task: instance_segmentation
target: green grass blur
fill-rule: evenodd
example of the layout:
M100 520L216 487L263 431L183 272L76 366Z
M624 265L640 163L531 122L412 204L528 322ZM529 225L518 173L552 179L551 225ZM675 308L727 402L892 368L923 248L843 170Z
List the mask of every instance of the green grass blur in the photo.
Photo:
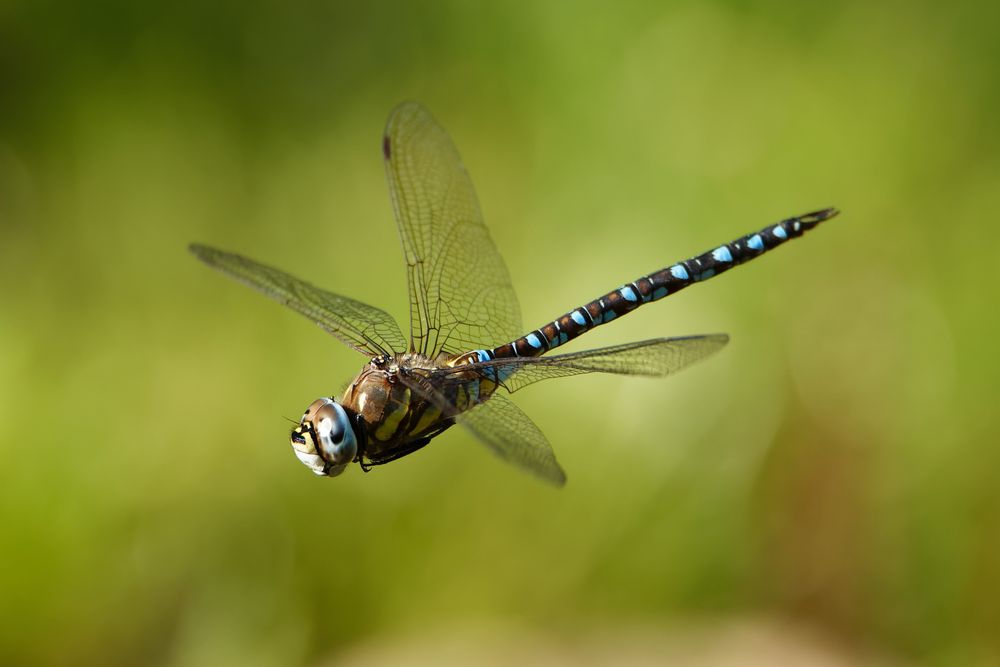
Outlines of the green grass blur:
M996 3L572 3L278 3L14 2L0 9L0 664L209 665L442 664L433 652L456 638L475 635L466 664L483 664L519 646L536 660L590 661L615 663L651 637L648 655L664 657L656 638L695 635L711 646L732 623L776 628L777 643L808 635L841 661L970 665L1000 662L1000 518L997 315L1000 190L1000 49ZM539 384L514 396L551 439L570 480L561 492L503 465L464 433L453 430L416 455L365 475L355 468L336 480L316 479L288 451L288 426L315 397L338 392L366 361L296 315L205 268L184 250L192 240L240 252L405 317L405 278L378 151L382 125L391 107L403 98L423 101L451 133L476 183L484 214L519 291L525 324L534 327L618 284L789 215L836 204L842 216L765 258L629 316L573 344L574 349L665 335L728 331L733 342L713 359L666 381L590 376Z

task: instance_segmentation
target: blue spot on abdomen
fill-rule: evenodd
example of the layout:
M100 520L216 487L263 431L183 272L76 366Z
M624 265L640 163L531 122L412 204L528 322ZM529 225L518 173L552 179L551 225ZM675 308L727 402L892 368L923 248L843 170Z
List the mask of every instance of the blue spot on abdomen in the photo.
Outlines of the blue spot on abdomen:
M732 262L732 254L727 246L722 246L712 251L712 256L715 260L719 262L724 263Z

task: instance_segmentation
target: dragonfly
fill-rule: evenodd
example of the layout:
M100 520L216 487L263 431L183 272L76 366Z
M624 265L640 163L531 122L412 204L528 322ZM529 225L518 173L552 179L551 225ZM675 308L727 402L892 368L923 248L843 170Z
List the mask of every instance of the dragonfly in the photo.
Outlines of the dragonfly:
M233 253L194 243L189 248L198 259L299 313L369 360L340 397L322 397L312 402L289 435L296 457L316 475L334 477L356 462L365 471L416 452L457 423L504 460L559 486L567 479L545 435L507 395L541 380L590 373L661 377L671 375L720 350L729 341L726 334L658 338L569 353L547 354L597 327L760 256L838 214L836 208L826 208L781 221L631 281L528 332L522 328L519 304L506 266L483 220L472 181L449 135L423 106L409 101L391 111L382 139L381 152L406 266L410 316L409 341L390 314L381 309L317 287L276 268Z

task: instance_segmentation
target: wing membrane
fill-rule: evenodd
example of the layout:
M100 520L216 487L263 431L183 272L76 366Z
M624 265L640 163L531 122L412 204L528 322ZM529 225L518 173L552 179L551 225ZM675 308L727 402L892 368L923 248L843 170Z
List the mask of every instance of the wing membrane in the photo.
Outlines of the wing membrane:
M675 373L721 349L729 340L725 333L695 336L653 339L591 350L545 357L523 357L497 360L432 371L432 381L443 389L454 382L467 382L468 370L475 370L492 379L497 379L510 393L541 380L593 372L660 377Z
M355 350L369 356L406 351L405 340L393 318L385 311L352 299L317 288L280 270L239 255L200 245L190 245L191 252L208 265L251 287L300 313Z
M438 407L445 415L453 417L457 423L465 427L502 459L555 485L562 486L566 480L565 474L556 459L550 444L544 435L525 413L512 402L501 395L493 394L489 399L464 412L458 408L428 381L428 376L410 373L400 376L405 384Z
M411 316L411 348L434 359L440 351L457 353L479 348L491 348L513 339L521 333L519 306L506 267L483 222L471 180L452 141L426 109L415 103L403 103L392 112L387 123L383 144L386 174L407 266Z
M496 454L501 458L558 486L562 486L567 479L556 459L550 444L545 436L527 415L515 404L503 396L494 394L489 399L457 417L456 422L470 430Z
M510 392L544 379L596 372L630 375L663 376L677 372L722 348L729 341L725 334L656 339L549 357L516 358L428 370L423 369L400 375L406 385L435 404L444 414L467 428L502 458L557 485L565 483L565 476L546 438L523 411L503 396L494 392L488 399L469 410L463 411L446 397L459 395L457 385L467 385L478 380L470 380L470 370L495 380Z

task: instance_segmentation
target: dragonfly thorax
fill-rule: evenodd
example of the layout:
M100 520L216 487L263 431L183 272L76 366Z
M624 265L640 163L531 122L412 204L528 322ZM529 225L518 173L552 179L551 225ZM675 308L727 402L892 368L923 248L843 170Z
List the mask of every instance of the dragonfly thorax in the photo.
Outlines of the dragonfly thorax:
M350 463L354 460L358 450L358 438L347 410L331 398L320 398L313 402L305 412L299 425L292 430L290 437L291 444L298 459L316 474L323 476L336 476L343 472Z
M358 461L364 468L389 461L416 450L451 424L439 410L419 396L415 396L399 376L425 373L439 365L416 352L374 357L348 386L339 400L323 397L312 403L290 435L291 444L298 459L316 474L322 476L340 475L352 461Z

